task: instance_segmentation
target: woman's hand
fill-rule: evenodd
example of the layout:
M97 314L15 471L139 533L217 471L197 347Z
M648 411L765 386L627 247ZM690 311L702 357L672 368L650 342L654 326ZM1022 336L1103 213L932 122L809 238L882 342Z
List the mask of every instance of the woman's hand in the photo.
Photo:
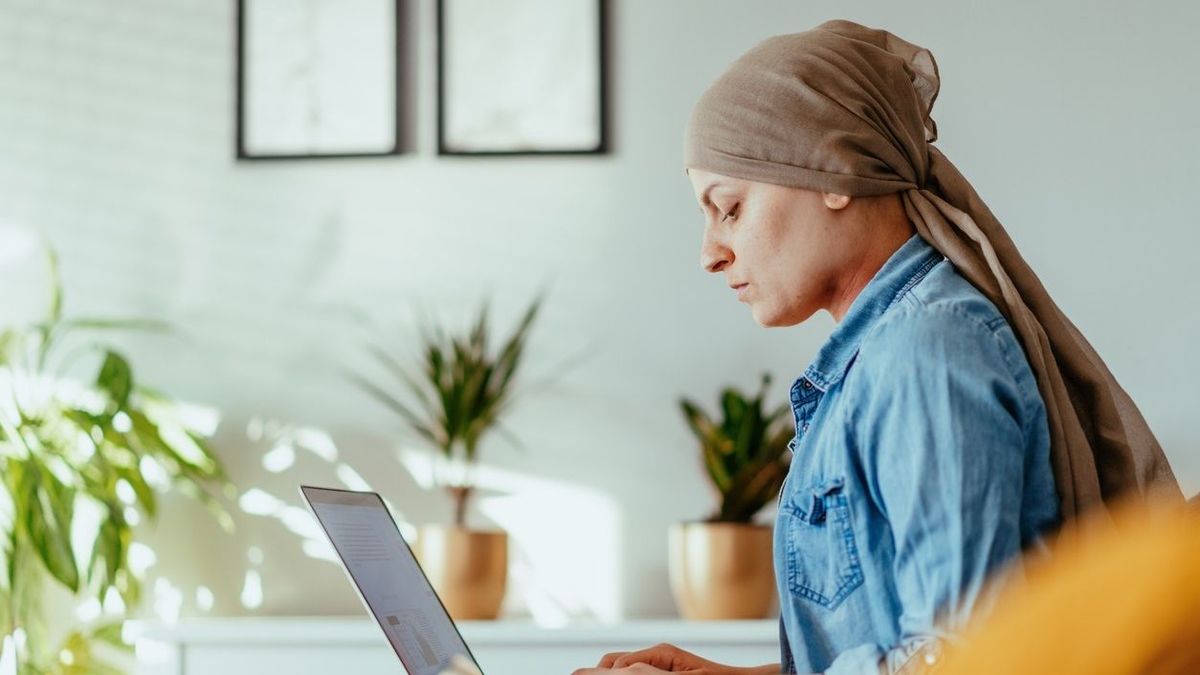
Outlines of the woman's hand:
M723 665L708 660L669 644L660 644L649 648L632 652L616 652L605 655L601 660L597 668L576 670L572 675L599 675L603 673L619 672L634 675L668 672L681 672L693 675L763 675L779 672L779 665L773 665L751 668L743 668Z
M591 675L612 674L617 673L625 675L660 675L668 672L643 663L638 663L627 667L617 668L603 668L603 667L579 669L575 670L571 675Z

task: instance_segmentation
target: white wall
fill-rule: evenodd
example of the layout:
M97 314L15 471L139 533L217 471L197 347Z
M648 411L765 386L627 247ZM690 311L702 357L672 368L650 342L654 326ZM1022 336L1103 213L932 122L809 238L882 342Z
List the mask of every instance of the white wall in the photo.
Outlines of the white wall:
M933 50L944 80L934 112L942 149L978 187L1054 294L1144 409L1189 493L1200 490L1200 431L1194 426L1200 321L1194 309L1200 229L1192 207L1200 133L1193 42L1200 6L1189 2L924 3L667 0L613 2L611 51L614 151L605 157L477 159L435 156L433 2L413 2L406 55L414 76L409 103L416 149L399 158L250 164L232 162L232 3L209 0L64 1L0 0L0 218L41 228L61 251L70 311L167 317L181 336L123 338L144 381L222 412L218 444L235 480L291 501L297 481L338 483L333 466L303 452L294 467L276 476L259 467L265 445L246 440L246 420L260 414L328 430L349 463L415 522L444 518L449 505L420 489L396 459L395 422L344 384L335 371L358 354L359 326L343 309L358 306L391 327L398 348L414 303L452 319L467 315L485 289L493 293L500 318L511 319L540 283L553 289L534 339L528 375L544 375L583 350L585 360L517 410L510 423L529 449L486 446L486 460L518 494L491 502L492 513L544 538L525 541L533 568L521 578L545 586L532 602L609 615L652 616L673 613L665 576L665 529L670 522L704 516L713 504L693 445L675 408L680 393L709 400L722 383L753 385L762 369L775 372L778 401L833 326L826 317L789 330L760 330L717 277L705 278L698 266L700 220L680 163L682 130L694 99L726 65L760 39L840 16L885 28ZM196 613L192 592L201 583L215 590L217 614L245 613L237 600L246 567L256 566L264 579L262 613L312 614L359 611L338 570L301 552L299 540L275 519L243 514L236 535L225 538L191 505L174 503L151 535L160 556L154 570L183 590L183 613ZM2 301L39 292L28 276L6 276ZM248 562L250 546L261 547L261 563Z

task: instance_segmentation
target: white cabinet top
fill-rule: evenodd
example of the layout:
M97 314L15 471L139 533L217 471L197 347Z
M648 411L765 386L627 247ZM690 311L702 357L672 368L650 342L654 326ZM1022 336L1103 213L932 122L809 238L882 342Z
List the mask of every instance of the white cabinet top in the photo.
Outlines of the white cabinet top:
M772 643L778 640L777 620L733 621L690 621L664 619L660 620L634 620L611 624L595 622L578 622L559 627L542 627L528 620L465 621L456 622L465 639L472 645L504 644L551 645L672 642L738 645ZM138 622L133 629L139 637L166 643L189 645L218 644L379 644L382 638L376 622L364 617L242 617L186 619L173 624Z

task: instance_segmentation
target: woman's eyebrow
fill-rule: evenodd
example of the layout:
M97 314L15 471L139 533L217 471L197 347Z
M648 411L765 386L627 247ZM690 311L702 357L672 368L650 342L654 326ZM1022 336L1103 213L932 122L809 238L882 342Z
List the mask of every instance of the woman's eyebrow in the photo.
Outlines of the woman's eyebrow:
M722 180L717 180L705 188L701 196L701 204L707 204L711 203L709 195L714 189L726 187L728 184Z

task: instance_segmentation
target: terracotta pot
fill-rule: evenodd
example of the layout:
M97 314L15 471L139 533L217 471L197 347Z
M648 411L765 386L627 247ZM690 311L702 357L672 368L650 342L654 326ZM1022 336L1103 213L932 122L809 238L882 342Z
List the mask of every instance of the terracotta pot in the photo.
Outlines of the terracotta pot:
M508 554L508 538L506 532L474 530L462 527L429 525L419 528L418 538L414 551L424 571L454 620L488 620L497 618L506 589Z
M699 522L674 524L669 531L669 574L672 591L681 615L686 619L701 620L746 619L762 619L770 616L777 594L774 573L772 549L772 527L765 525Z

